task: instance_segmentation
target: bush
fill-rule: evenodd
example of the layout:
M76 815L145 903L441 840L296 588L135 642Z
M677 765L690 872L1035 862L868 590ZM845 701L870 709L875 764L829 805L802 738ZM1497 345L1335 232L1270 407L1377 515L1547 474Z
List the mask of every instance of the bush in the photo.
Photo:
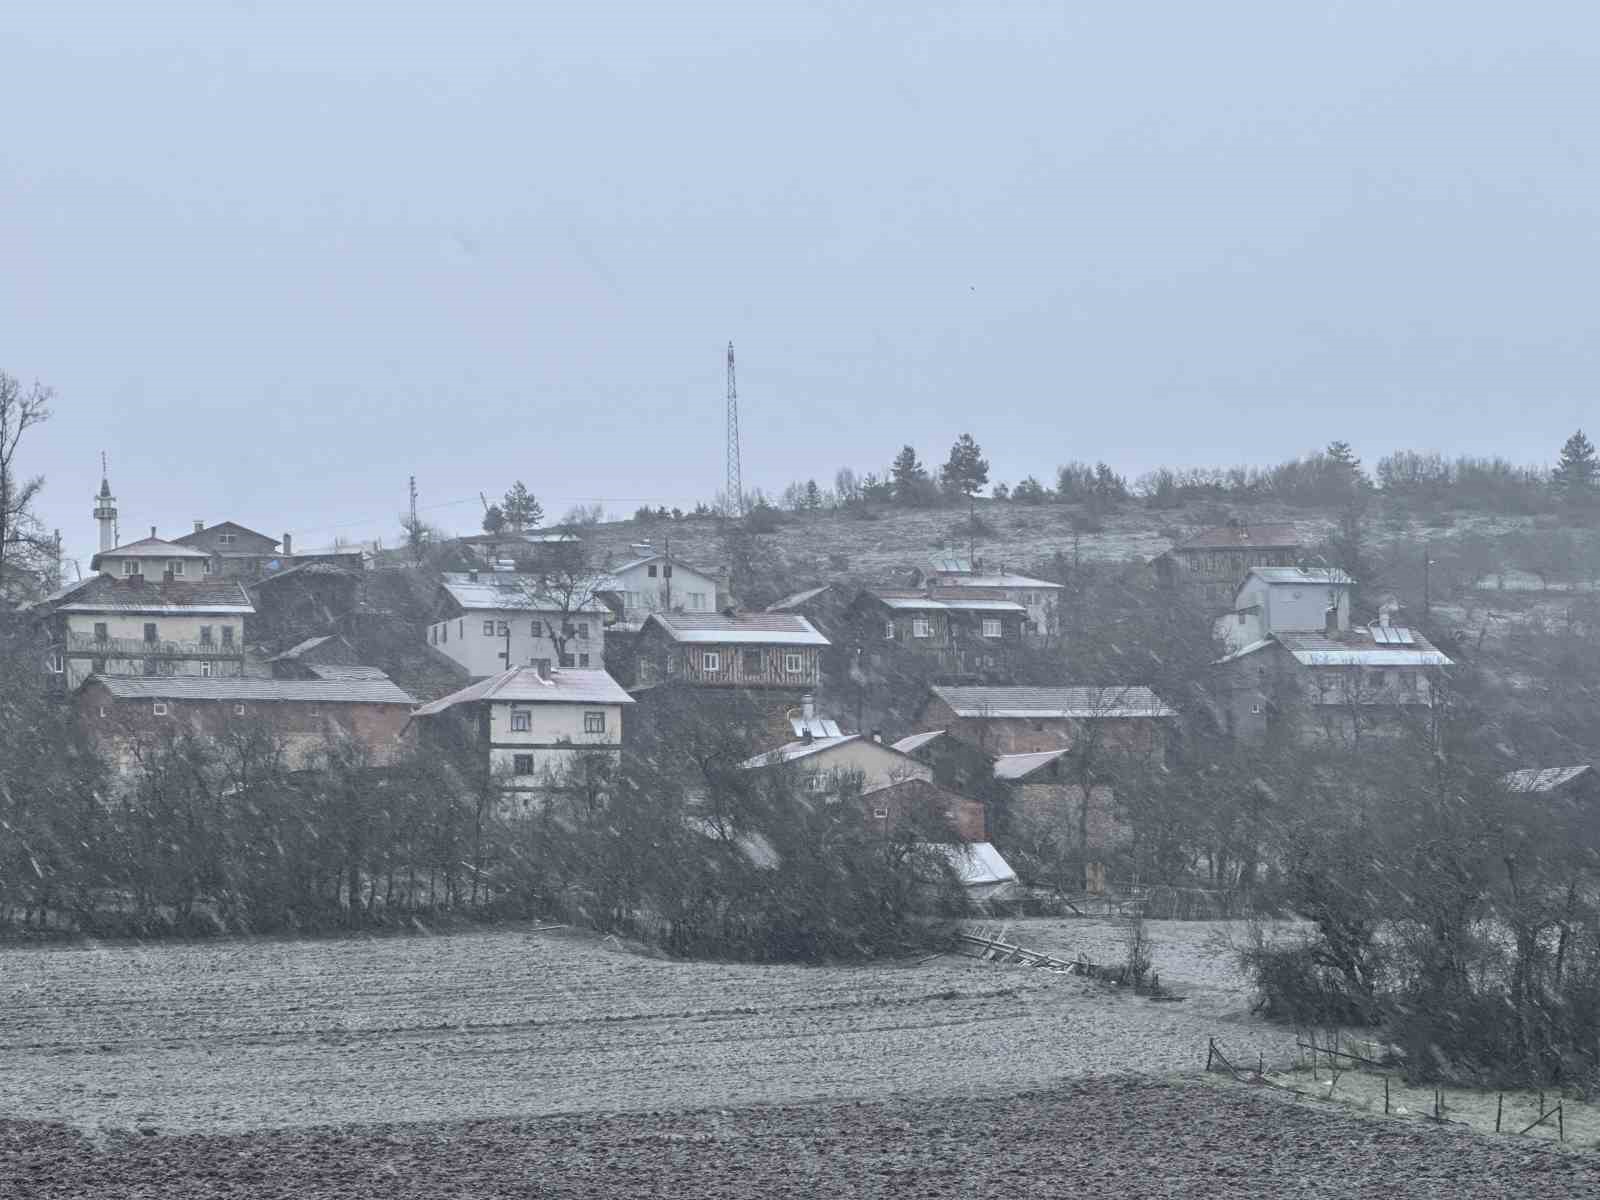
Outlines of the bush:
M1376 1015L1364 997L1352 996L1341 974L1322 963L1314 946L1309 944L1286 948L1257 944L1240 952L1241 964L1252 979L1257 995L1254 1011L1303 1027L1362 1026L1372 1023Z

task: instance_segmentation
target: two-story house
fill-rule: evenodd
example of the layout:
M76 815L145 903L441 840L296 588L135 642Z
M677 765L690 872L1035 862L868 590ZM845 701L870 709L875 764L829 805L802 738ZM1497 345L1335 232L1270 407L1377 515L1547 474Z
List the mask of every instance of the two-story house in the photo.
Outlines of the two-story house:
M604 665L607 608L585 583L555 592L547 578L504 571L445 573L436 600L435 617L423 633L429 645L459 663L474 678L501 674L510 667L544 666L578 670L601 669Z
M719 607L718 583L711 574L646 544L633 546L634 555L622 564L609 569L595 585L595 591L607 600L625 625L638 626L653 612L715 613Z
M985 569L981 559L971 562L960 557L945 556L935 560L928 582L942 589L975 589L975 594L1003 599L1021 606L1027 615L1022 631L1029 636L1041 636L1058 627L1060 598L1065 589L1061 584L1009 571Z
M767 689L774 688L814 691L820 680L820 652L831 643L804 617L790 613L685 613L657 611L648 615L635 644L636 686L645 687L674 681L700 688Z
M488 771L508 801L509 812L525 811L560 783L565 772L580 765L583 754L621 755L623 710L635 702L605 671L594 669L544 669L540 667L517 667L480 681L415 710L425 743L445 747L464 747Z
M919 710L916 724L923 730L936 729L994 756L1079 748L1091 742L1098 753L1161 762L1178 713L1145 686L940 686L933 687Z
M48 666L69 691L92 675L222 677L243 674L247 619L255 610L238 581L204 575L207 554L156 537L153 529L150 537L99 552L90 564L96 575L62 589L31 609L45 621L50 646Z
M360 744L372 766L390 765L401 751L401 735L410 719L414 699L380 672L370 669L359 678L305 679L176 676L150 678L108 674L87 678L75 695L79 722L116 775L129 776L152 747L186 733L213 740L265 732L278 743L285 764L294 770L311 766L331 745L345 738Z
M938 659L945 670L952 672L973 672L1005 666L1009 656L1020 648L1029 618L1026 607L995 592L932 586L924 590L900 589L863 589L850 609L864 650L901 649L925 653Z
M1257 740L1282 727L1301 741L1331 740L1344 743L1369 733L1399 733L1435 703L1439 671L1454 664L1419 632L1392 622L1388 611L1366 627L1351 623L1350 596L1355 581L1337 571L1274 567L1252 568L1236 591L1234 611L1219 620L1219 634L1229 652L1215 664L1218 702L1222 726L1234 735Z
M1293 523L1251 525L1236 521L1222 526L1204 530L1181 541L1153 561L1160 580L1168 586L1186 589L1202 606L1213 611L1225 608L1249 571L1255 567L1293 567L1297 562L1303 546Z

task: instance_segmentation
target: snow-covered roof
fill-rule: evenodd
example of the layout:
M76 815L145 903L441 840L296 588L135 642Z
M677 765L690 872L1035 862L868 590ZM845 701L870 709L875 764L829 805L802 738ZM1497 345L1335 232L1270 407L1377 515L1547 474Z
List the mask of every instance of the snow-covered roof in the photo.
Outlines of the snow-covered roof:
M109 612L166 615L252 614L256 611L244 589L237 581L204 579L194 582L168 583L145 576L119 577L95 575L76 586L53 609L60 612L102 613Z
M414 704L414 699L385 675L378 678L293 680L237 676L233 677L91 675L82 686L97 683L105 687L114 697L208 701L367 703Z
M653 612L646 618L645 628L656 623L672 641L681 643L708 644L806 645L826 646L832 644L802 615L786 613L739 613L732 616L719 613L674 613Z
M1501 780L1510 791L1521 793L1537 793L1553 791L1595 770L1589 763L1574 766L1550 768L1534 768L1515 770L1504 775Z
M1016 874L997 849L989 842L938 844L929 847L942 853L949 861L966 887L986 887L1017 882Z
M306 639L286 650L268 659L269 662L290 661L297 659L302 655L332 640L337 635L324 635Z
M933 730L910 735L893 743L891 747L903 753L909 754L945 734L945 730Z
M1379 644L1369 629L1352 629L1331 637L1324 633L1283 631L1271 636L1305 666L1421 667L1446 667L1454 663L1419 634L1413 634L1412 644Z
M1352 586L1354 581L1348 574L1333 568L1308 568L1284 566L1256 566L1249 569L1246 577L1254 576L1271 585L1326 586Z
M1004 755L997 757L994 767L994 778L1003 781L1014 781L1022 779L1039 769L1069 753L1068 749L1061 748L1045 751Z
M459 705L484 701L514 703L632 704L634 699L603 670L561 668L552 671L547 679L535 667L518 667L480 681L418 708L413 716L432 716Z
M881 603L892 610L903 611L971 611L1025 614L1028 610L1017 602L1001 599L957 599L945 600L919 596L884 595L870 592Z
M809 732L813 738L835 738L844 736L836 720L814 716L808 717L802 715L789 717L790 726L796 738L802 738Z
M91 569L97 569L101 558L179 559L201 560L210 558L209 553L191 547L153 537L148 537L134 542L97 553L91 561Z
M794 762L841 745L861 740L862 735L857 734L828 738L794 741L754 756L741 763L741 767L748 770Z
M964 575L943 580L940 585L946 587L962 587L1007 589L1062 590L1062 584L1013 573L993 573L987 574Z
M767 612L779 612L800 606L829 590L832 584L823 584L790 595L768 607Z
M476 573L446 573L442 578L442 587L461 608L471 611L518 611L565 612L562 598L550 592L547 580L542 584L538 576L508 572L480 572ZM603 603L595 598L587 583L574 588L569 604L571 613L601 613L607 611Z
M642 554L609 569L611 574L616 575L653 563L664 562L669 563L675 568L680 568L698 575L712 582L715 578L711 573L684 561L675 555L669 555L663 552L653 552L646 554Z
M957 716L965 718L1004 718L1081 719L1177 716L1176 711L1165 704L1145 685L1097 687L1077 686L1053 687L1003 686L934 686L932 693L950 706Z

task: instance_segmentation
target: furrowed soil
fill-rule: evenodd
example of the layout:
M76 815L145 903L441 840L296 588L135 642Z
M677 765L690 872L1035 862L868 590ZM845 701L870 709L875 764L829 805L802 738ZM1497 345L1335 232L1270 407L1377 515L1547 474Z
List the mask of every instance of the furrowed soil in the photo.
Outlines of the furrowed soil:
M214 1136L116 1137L97 1146L62 1126L0 1124L0 1194L54 1198L368 1197L407 1198L691 1197L709 1200L791 1197L1185 1197L1517 1197L1521 1200L1600 1195L1600 1158L1561 1152L1527 1140L1482 1138L1450 1129L1355 1118L1332 1106L1189 1082L1097 1078L1006 1097L792 1105L670 1113L594 1114L520 1121Z
M1241 994L1203 985L1184 1003L1157 1003L1069 976L948 956L927 963L815 968L674 962L633 954L586 935L510 930L432 937L35 949L0 952L0 1116L53 1118L89 1131L147 1126L165 1131L229 1131L353 1122L444 1121L599 1110L642 1110L912 1094L945 1095L1038 1088L1070 1076L1198 1069L1213 1035L1287 1066L1294 1061L1293 1034L1243 1017ZM1039 948L1070 952L1074 938L1111 940L1112 922L1042 923ZM1184 970L1167 968L1163 977L1182 991ZM1151 923L1163 967L1163 923Z

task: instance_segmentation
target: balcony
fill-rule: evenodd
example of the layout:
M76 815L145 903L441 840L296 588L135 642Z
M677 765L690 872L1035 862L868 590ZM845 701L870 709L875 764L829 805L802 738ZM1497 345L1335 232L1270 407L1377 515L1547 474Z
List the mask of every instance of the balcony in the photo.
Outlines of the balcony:
M147 641L140 638L98 638L91 634L68 632L64 651L69 655L81 657L86 655L108 659L166 658L171 659L219 659L243 657L243 645L237 641L230 645L219 642Z

